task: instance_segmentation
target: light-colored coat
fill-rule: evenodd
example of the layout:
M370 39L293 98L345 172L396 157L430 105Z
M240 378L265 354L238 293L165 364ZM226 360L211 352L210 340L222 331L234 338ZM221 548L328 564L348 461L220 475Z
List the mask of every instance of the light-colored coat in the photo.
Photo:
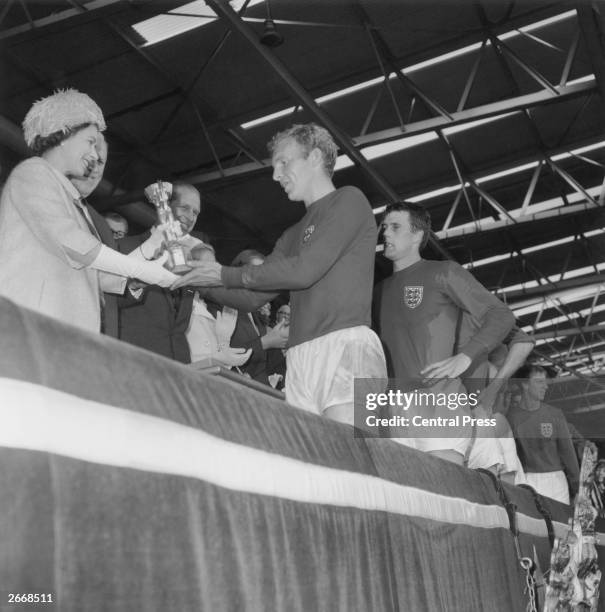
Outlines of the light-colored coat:
M79 193L67 178L42 158L34 157L19 164L10 175L3 190L0 202L0 294L23 306L87 330L100 332L100 293L99 272L88 267L98 253L100 241L92 234L80 210ZM108 275L114 288L119 277Z

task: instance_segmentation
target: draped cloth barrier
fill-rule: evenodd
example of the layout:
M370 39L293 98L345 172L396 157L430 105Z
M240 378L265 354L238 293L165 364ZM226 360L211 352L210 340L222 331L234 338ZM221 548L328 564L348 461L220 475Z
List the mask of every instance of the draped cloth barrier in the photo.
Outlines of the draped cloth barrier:
M228 381L213 378L110 338L85 333L0 300L0 610L123 611L349 611L511 612L525 610L524 576L519 567L506 513L489 477L427 456L388 440L354 439L351 428L299 411L278 400ZM543 569L548 568L549 546L546 527L528 491L507 486L507 493L517 506L522 554L532 556L536 548ZM52 593L53 605L8 604L9 593ZM556 502L546 503L554 518L555 532L563 533L568 510Z

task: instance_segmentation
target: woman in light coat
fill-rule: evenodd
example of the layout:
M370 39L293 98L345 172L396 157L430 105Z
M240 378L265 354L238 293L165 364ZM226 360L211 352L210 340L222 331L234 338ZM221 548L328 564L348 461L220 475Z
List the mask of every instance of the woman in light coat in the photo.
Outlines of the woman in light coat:
M149 283L168 287L177 277L162 266L163 260L149 261L154 244L129 256L123 255L102 244L93 225L88 212L70 178L87 176L99 158L95 146L99 132L106 128L101 109L85 94L72 90L58 92L35 103L23 122L25 140L35 156L20 163L11 173L4 187L0 203L0 293L21 305L60 320L94 332L100 332L102 291L106 289L113 291L124 284L117 277L135 277Z

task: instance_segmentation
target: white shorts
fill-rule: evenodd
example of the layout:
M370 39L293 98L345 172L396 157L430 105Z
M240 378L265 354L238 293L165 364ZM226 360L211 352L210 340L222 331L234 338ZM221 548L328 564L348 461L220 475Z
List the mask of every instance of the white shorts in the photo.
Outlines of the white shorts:
M470 440L468 438L446 438L422 437L394 438L392 440L405 446L424 452L451 450L456 452L465 457Z
M527 484L534 488L539 494L556 500L568 505L569 503L569 489L567 479L564 472L560 470L547 473L526 472L526 478Z
M524 470L518 456L516 445L513 437L506 437L504 438L497 438L502 450L503 461L502 472L510 472L514 473L514 485L526 484L526 479Z
M422 437L416 437L414 440L414 448L421 451L426 452L448 450L454 451L464 456L470 442L470 438L466 437L458 438L450 437L452 438Z
M494 437L478 436L472 440L472 445L468 459L467 466L472 469L482 468L487 469L496 466L499 470L504 463L504 459L501 446L498 439Z
M448 437L433 436L432 433L440 433L440 428L436 427L421 428L416 427L409 429L409 437L403 438L391 438L396 442L423 452L452 450L465 457L472 437L472 426L459 424L459 426L446 428L452 434ZM459 379L441 379L430 386L421 390L423 392L448 395L454 393L463 393L465 390ZM420 404L415 407L416 413L423 416L432 417L440 416L446 418L450 418L456 415L467 414L468 408L462 408L454 412L444 407L437 405L427 405L426 410Z
M322 415L329 407L344 404L350 404L353 411L355 378L374 378L387 379L385 356L378 336L367 326L357 326L332 332L290 348L286 354L287 371L285 388L286 400L293 405L311 412Z

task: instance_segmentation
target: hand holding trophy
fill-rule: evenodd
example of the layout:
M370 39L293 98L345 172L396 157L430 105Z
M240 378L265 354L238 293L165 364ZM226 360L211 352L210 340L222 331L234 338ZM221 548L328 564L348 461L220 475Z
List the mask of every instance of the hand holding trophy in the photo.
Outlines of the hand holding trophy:
M158 179L156 182L149 185L145 188L145 196L156 207L159 224L164 226L164 241L168 255L167 268L177 274L183 274L191 269L186 262L186 254L179 240L183 236L180 224L175 220L171 209L168 202L172 194L172 184Z

